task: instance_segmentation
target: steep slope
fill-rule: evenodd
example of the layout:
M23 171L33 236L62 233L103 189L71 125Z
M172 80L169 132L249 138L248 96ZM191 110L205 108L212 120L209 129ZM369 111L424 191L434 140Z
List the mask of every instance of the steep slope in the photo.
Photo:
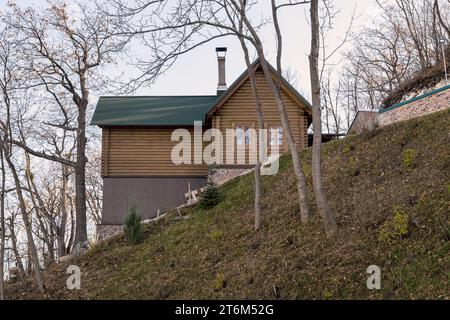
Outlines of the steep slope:
M8 284L8 298L60 298L105 299L128 298L147 299L204 298L219 299L225 298L344 299L396 299L427 298L450 299L450 269L450 110L420 119L391 126L378 131L348 138L324 146L324 163L327 190L334 212L338 215L339 235L330 242L325 239L320 219L316 214L312 222L304 227L300 222L290 158L282 158L280 174L263 179L264 196L263 200L264 222L261 232L254 233L252 209L253 202L252 175L241 177L223 186L224 200L212 210L189 209L183 213L191 218L177 222L173 216L147 228L145 243L132 247L119 237L96 246L84 256L69 263L79 265L82 271L81 290L71 291L66 289L65 264L51 266L46 273L47 292L45 296L37 295L30 278ZM381 290L370 291L366 288L367 268L370 264L381 267ZM305 170L310 181L310 150L301 154L306 163Z

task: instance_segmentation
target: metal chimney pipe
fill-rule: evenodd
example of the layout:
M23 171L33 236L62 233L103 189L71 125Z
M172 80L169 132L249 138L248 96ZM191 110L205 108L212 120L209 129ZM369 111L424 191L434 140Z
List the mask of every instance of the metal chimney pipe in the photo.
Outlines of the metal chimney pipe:
M225 47L218 47L217 46L216 51L218 62L218 78L217 95L219 95L223 93L223 92L227 90L226 79L225 63L226 57L227 48Z

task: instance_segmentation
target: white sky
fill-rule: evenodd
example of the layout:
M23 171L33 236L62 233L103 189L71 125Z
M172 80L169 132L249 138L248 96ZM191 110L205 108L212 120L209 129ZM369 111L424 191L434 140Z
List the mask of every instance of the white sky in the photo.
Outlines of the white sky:
M135 94L142 95L206 95L215 94L217 83L217 63L215 51L215 47L220 46L228 47L226 66L226 72L227 84L229 85L244 71L245 66L239 42L231 37L214 40L179 58L173 67L165 74L159 77L154 85L139 89ZM307 18L309 14L308 5L282 9L280 21L283 36L283 68L296 72L298 78L297 89L308 98L310 90L308 56L310 47L309 28ZM328 37L327 46L331 50L339 43L348 27L356 6L356 19L353 30L368 22L372 16L374 11L375 0L334 0L335 5L340 11L334 23L335 30ZM262 36L269 59L273 64L276 50L273 28L270 24L264 29ZM42 6L46 5L46 0L16 0L16 3L22 6ZM114 73L124 72L126 77L127 68L123 65L119 70L109 70ZM259 0L263 11L263 6L270 5L269 0ZM5 8L6 0L0 0L0 10ZM137 52L141 55L146 52ZM80 0L81 2L90 0Z

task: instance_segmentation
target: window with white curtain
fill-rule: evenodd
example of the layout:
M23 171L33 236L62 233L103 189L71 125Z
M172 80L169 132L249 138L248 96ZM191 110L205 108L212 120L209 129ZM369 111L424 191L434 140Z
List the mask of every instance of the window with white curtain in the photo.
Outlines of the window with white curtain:
M236 144L239 146L241 146L245 144L245 127L239 126L237 126L236 129Z
M283 144L283 128L281 127L271 127L269 130L269 142L271 146L276 146L274 145L282 146Z
M251 128L244 126L236 126L236 143L238 146L249 145L250 145L251 137Z

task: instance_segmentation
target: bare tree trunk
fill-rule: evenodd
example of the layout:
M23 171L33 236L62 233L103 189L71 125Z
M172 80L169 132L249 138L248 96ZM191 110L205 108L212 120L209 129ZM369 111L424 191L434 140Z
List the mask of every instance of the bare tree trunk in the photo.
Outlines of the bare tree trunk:
M319 50L320 46L319 31L318 0L312 0L310 12L311 14L311 53L309 58L310 66L311 84L313 111L313 139L312 162L312 172L314 192L319 213L323 219L326 235L329 238L335 235L337 231L337 224L328 202L324 188L323 182L322 161L321 155L322 139L321 103L320 96L320 83L318 66Z
M77 148L76 152L77 156L75 168L76 212L76 221L74 245L76 249L87 247L87 227L86 204L86 165L87 159L85 154L86 146L86 117L87 101L83 101L81 107L78 108L79 112L78 117L77 144Z
M293 137L284 103L282 99L279 86L276 85L272 78L272 75L265 57L262 43L255 29L245 15L245 10L241 10L241 14L243 21L254 39L254 45L260 60L261 65L270 89L273 92L277 108L280 114L281 122L291 154L293 163L294 170L297 180L297 186L301 218L302 222L307 223L310 217L310 211L308 202L307 187L306 180L299 155L298 149ZM280 70L278 70L278 79L280 79Z
M297 181L297 188L299 200L301 219L303 223L308 223L310 216L310 212L308 200L306 179L303 170L298 149L293 137L288 118L279 89L275 84L270 74L265 57L261 61L262 68L265 69L266 78L273 93L274 93L277 107L280 114L282 126L285 134L292 158L294 170Z
M10 241L11 243L12 249L16 263L15 264L21 275L25 275L26 273L25 268L23 264L22 259L19 253L19 251L17 247L17 238L15 233L14 226L15 225L13 217L10 217L9 220Z
M294 170L297 181L297 188L299 200L301 219L303 223L308 223L310 216L310 211L308 201L307 187L306 180L303 170L299 154L299 151L293 137L288 118L279 89L275 84L270 74L265 58L263 58L261 64L264 71L265 68L266 78L273 93L274 93L277 107L280 114L282 126L285 134L292 158Z
M49 240L47 244L48 252L48 261L49 263L53 263L56 261L55 250L55 229L50 226L49 231Z
M56 218L48 210L42 198L38 188L35 182L34 175L31 169L31 162L29 154L25 152L25 160L26 179L30 195L31 200L36 211L36 216L41 230L43 235L42 239L44 243L42 250L43 251L43 255L46 259L46 265L55 261L56 261L54 244L55 240L55 233L58 233L59 227L57 223ZM47 246L47 255L45 250L45 246Z
M66 256L65 236L66 232L67 218L67 195L68 173L67 166L61 163L62 169L62 175L61 198L61 219L59 227L57 231L57 235L58 257Z
M264 128L264 118L256 82L255 71L250 61L248 49L245 43L245 41L242 37L238 37L240 41L244 54L245 60L251 83L252 90L253 96L255 100L255 104L258 120L258 135L257 133L258 141L257 145L258 147L258 155L257 160L254 171L255 193L254 206L255 204L255 231L259 230L261 226L261 168L263 159L264 159L266 154L265 150L266 146L265 136L263 132Z
M44 286L42 273L40 268L39 259L32 232L32 225L29 219L25 202L22 191L20 180L14 165L9 157L7 155L6 159L15 183L17 198L18 196L20 210L24 224L27 237L27 243L28 249L33 267L36 281L38 288L42 293L44 290Z
M4 274L5 246L6 233L5 226L5 199L6 179L6 175L4 159L3 146L1 146L0 149L1 180L2 179L0 194L0 227L1 237L0 242L1 240L0 249L0 300L5 300L4 281Z
M70 233L66 249L66 254L68 254L71 252L73 245L74 241L75 225L73 207L73 203L71 199L70 201L71 205L70 214L71 224Z
M274 26L276 32L277 40L277 80L275 85L272 80L272 88L273 86L277 97L282 123L285 123L283 127L286 133L286 137L292 156L294 169L297 179L297 193L298 191L301 218L303 223L307 223L310 218L310 211L308 201L308 195L306 179L304 174L303 169L299 155L299 152L291 131L286 110L280 93L281 88L282 68L281 63L283 43L282 42L282 36L279 24L276 4L274 0L271 1L272 9L272 14Z

